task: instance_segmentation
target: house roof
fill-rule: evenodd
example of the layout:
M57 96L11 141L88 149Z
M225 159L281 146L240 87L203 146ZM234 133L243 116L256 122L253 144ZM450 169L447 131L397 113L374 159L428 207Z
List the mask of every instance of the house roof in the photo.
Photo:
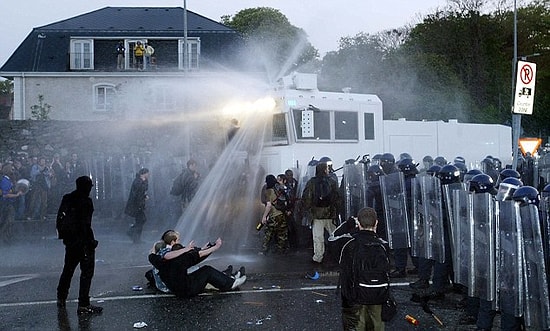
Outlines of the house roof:
M68 56L71 36L101 38L142 37L171 37L178 38L183 36L184 28L184 10L180 7L105 7L94 11L39 27L34 28L0 69L0 73L15 72L53 72L66 71L68 64ZM235 30L213 20L188 10L187 15L187 31L189 37L202 37L215 34L238 34Z
M184 10L180 7L107 7L91 12L36 28L37 30L48 31L54 30L57 31L126 31L141 32L146 31L178 31L183 32L184 28ZM234 30L222 24L191 11L187 10L187 24L188 32L198 32L202 31L235 33Z

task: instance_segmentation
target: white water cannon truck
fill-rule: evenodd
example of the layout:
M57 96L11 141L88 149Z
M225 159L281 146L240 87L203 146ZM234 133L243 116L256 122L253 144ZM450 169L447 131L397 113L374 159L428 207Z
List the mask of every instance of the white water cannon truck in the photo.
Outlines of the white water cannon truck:
M278 174L288 168L304 169L310 160L326 156L332 159L334 168L342 166L347 159L354 159L367 154L372 155L386 153L391 153L397 158L402 153L409 153L417 162L427 155L434 157L442 156L451 161L457 156L465 157L467 168L479 168L479 162L489 155L500 159L503 165L511 163L512 153L512 141L511 127L494 124L459 123L455 118L447 121L409 121L405 119L391 120L383 120L383 103L376 95L350 93L346 91L340 93L319 91L317 87L317 75L311 74L295 73L280 80L278 88L273 92L276 103L275 111L267 129L261 162L267 173Z

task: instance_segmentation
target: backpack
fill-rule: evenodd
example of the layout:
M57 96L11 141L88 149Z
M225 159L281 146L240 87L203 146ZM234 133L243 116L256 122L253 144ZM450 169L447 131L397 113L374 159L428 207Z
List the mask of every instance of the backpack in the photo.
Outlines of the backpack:
M318 178L316 177L313 198L313 206L318 207L328 207L331 205L333 192L330 184L330 178L326 176Z
M58 235L58 239L69 239L76 230L76 224L74 220L75 211L73 206L72 199L71 195L64 195L63 199L57 215L56 222L56 228Z
M351 265L345 266L340 278L341 284L342 296L349 302L354 304L369 305L375 305L384 304L390 295L389 288L390 281L388 271L389 260L387 256L386 249L381 242L361 243L357 242L355 239L351 239L346 245L354 245L350 247L352 257L350 261Z
M290 197L287 190L283 186L277 185L273 188L276 194L276 200L272 202L272 204L277 210L282 211L287 211L290 207Z
M172 186L170 191L170 195L178 196L182 194L184 194L183 193L185 189L183 182L183 173L179 175L173 180Z

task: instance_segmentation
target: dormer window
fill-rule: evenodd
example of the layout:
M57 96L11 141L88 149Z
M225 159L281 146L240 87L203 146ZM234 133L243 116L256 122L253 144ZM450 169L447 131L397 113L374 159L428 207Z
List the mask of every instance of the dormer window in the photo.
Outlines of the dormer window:
M71 39L70 50L70 70L94 70L93 47L93 39Z
M199 70L200 48L200 38L187 38L186 43L182 40L179 40L179 69L186 70ZM184 51L184 45L187 44L187 52Z

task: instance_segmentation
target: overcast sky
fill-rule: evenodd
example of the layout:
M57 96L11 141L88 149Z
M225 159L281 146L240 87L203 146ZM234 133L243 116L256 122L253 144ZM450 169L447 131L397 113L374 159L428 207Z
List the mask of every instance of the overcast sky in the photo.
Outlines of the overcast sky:
M219 22L221 15L233 15L244 8L269 7L278 9L289 19L290 23L305 30L311 43L323 54L328 51L336 50L340 37L353 36L359 32L375 33L386 29L400 27L410 23L418 23L422 16L446 5L447 0L341 0L335 1L319 0L187 0L187 9ZM0 0L0 66L4 64L22 41L34 28L79 15L108 6L161 7L183 7L183 0L96 0L90 1L70 0L41 1L37 0Z

